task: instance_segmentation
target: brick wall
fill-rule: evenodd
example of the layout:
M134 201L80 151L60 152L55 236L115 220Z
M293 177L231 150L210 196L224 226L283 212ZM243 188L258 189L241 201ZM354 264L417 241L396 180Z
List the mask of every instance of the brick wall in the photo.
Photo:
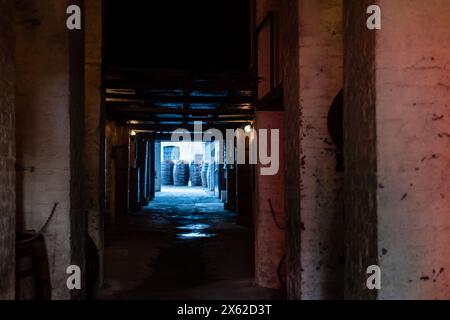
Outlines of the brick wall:
M284 207L286 226L286 286L288 298L294 299L299 297L301 277L300 252L300 217L299 208L300 190L299 186L300 168L299 164L300 154L299 132L300 120L299 95L299 69L298 0L277 1L273 0L258 0L256 4L256 26L261 23L270 10L274 15L275 39L276 46L275 59L275 79L283 84L284 98L284 132L285 140L280 142L284 144L285 152Z
M281 66L280 69L283 73L283 80L285 123L285 204L286 226L286 263L287 271L286 275L287 297L290 299L299 299L301 290L300 234L301 230L300 205L300 160L301 149L300 142L300 129L301 121L299 103L299 92L300 88L299 83L299 30L298 1L294 0L289 0L282 3L280 34L280 46L282 49L280 53Z
M285 125L286 170L285 177L285 210L287 221L286 239L287 245L287 289L289 298L298 299L338 298L342 296L343 276L343 232L342 201L339 197L342 192L342 175L336 172L336 151L328 132L327 117L332 102L343 86L342 75L343 56L342 49L342 0L314 1L293 1L257 1L257 24L261 21L269 10L274 12L277 50L275 67L276 79L282 81L284 93Z
M84 181L85 201L85 207L87 211L89 234L96 246L100 256L100 273L98 285L101 286L103 279L103 257L104 243L103 238L104 228L105 184L104 165L105 161L104 156L105 141L104 124L104 111L102 99L102 4L100 0L93 0L85 2L86 26L86 44L85 51L86 56L85 67L86 95L85 106L85 134L84 165L86 173Z
M366 9L373 1L358 1L346 0L344 7L345 24L344 29L344 63L345 67L344 108L344 127L345 195L345 285L345 297L351 299L366 299L376 297L376 292L366 290L366 268L373 264L377 264L377 215L376 192L377 188L376 169L376 125L375 121L376 111L374 50L375 46L375 32L369 31L366 27Z
M57 299L80 298L84 292L68 290L66 284L67 277L66 270L69 265L76 264L84 270L84 256L86 224L83 207L82 188L83 169L82 164L84 117L84 40L82 32L66 30L66 23L68 1L50 0L46 1L16 1L16 57L17 79L16 85L17 149L17 161L19 166L33 169L18 172L18 214L23 217L25 229L39 230L48 218L54 203L59 202L58 208L44 233L49 257L52 292L52 298ZM81 0L75 0L70 4L81 4Z
M450 141L448 132L450 115L448 106L450 81L447 70L450 63L450 49L448 45L450 4L445 0L426 1L377 1L382 10L382 30L370 31L365 27L366 9L374 1L346 1L345 16L345 122L346 252L346 298L410 299L449 299L449 278L446 274L450 268L450 239L448 235L450 220L448 215L450 167L449 160ZM382 288L378 292L368 291L365 285L367 266L379 264L382 274Z
M0 0L0 70L0 300L9 299L14 299L15 291L14 287L15 285L15 143L14 86L14 2L7 0Z
M297 162L300 167L301 262L302 266L301 299L336 299L342 297L343 281L343 230L342 173L337 172L336 148L331 139L328 128L328 115L332 102L343 86L342 10L343 4L342 0L313 1L301 0L299 10L299 30L300 110L300 157Z
M416 0L383 0L379 2L382 12L382 30L377 32L376 55L376 121L377 125L378 227L378 252L383 284L379 299L450 299L450 235L450 195L450 79L448 70L450 65L450 2L445 0L420 1Z
M275 129L279 130L280 134L279 159L280 166L277 175L269 176L260 175L261 166L259 163L256 168L255 197L255 216L254 220L255 230L255 274L256 282L259 286L280 289L284 287L284 262L286 249L285 240L284 190L284 123L284 116L283 112L271 111L256 112L256 130L264 129L268 130ZM271 146L271 138L268 136L268 150L273 150Z

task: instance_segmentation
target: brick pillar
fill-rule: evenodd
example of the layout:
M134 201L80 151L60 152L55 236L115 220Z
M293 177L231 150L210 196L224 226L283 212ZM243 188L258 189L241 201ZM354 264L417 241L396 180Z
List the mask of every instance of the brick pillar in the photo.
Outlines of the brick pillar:
M151 177L155 175L154 184L155 192L160 192L161 190L161 142L154 142L154 146L155 146L150 152L154 152L155 166L153 173L151 170L150 175Z
M234 164L228 164L227 167L226 175L227 193L227 200L225 204L225 209L234 212L236 212L236 165Z
M0 0L0 30L0 50L1 54L0 65L0 158L0 300L14 299L15 293L15 208L15 137L14 88L14 1Z
M84 180L85 200L86 211L87 209L89 234L96 246L99 253L100 263L99 277L97 282L98 286L102 286L103 280L104 225L105 197L105 159L104 130L105 124L102 100L102 0L91 0L86 2L85 12L86 20L85 56L86 54L85 69L86 95L85 100L85 132L84 165L86 172Z
M70 1L49 0L45 1L17 1L16 30L16 59L17 77L16 88L17 116L17 165L24 170L18 171L18 214L23 215L24 228L38 231L46 222L55 203L59 204L55 213L44 232L49 260L53 299L67 299L83 297L85 291L69 291L66 285L67 277L66 270L69 265L78 265L84 272L85 262L85 241L87 225L83 208L82 179L85 175L82 169L84 118L84 40L83 31L70 31L66 28L67 8L69 4L82 6L83 1L78 0Z
M149 150L149 142L143 139L138 141L137 145L138 151L138 155L137 164L139 168L139 173L140 177L139 178L140 197L139 201L141 206L148 206L149 202L149 192L148 177L149 157L150 159Z
M117 129L114 122L106 121L105 126L105 133L106 141L105 145L106 153L106 166L105 177L106 193L105 216L105 223L107 226L111 225L115 223L115 216L116 212L115 207L116 202L115 201L115 145L117 137Z
M260 174L261 165L259 163L256 168L255 217L255 274L256 282L259 286L277 289L281 289L284 285L285 265L285 234L284 230L286 226L284 211L284 176L285 172L284 163L283 128L284 116L283 112L256 112L256 124L257 130L264 129L269 130L270 135L270 129L276 129L280 130L280 143L279 161L280 165L278 173L272 176L264 176ZM272 150L269 136L268 141L268 151Z
M313 1L300 0L299 19L301 27L299 40L300 74L300 156L298 160L300 165L300 213L301 225L297 227L301 230L300 253L302 272L301 299L334 299L343 297L343 207L340 203L339 195L342 184L342 173L337 172L336 146L332 142L327 125L328 115L332 102L343 86L342 72L343 64L342 31L342 0Z
M129 161L129 200L128 198L130 212L136 212L140 210L140 199L139 194L140 190L139 181L140 176L139 175L138 159L139 155L138 144L138 140L137 136L130 136L130 140L129 144L130 146Z
M346 178L347 197L346 212L348 222L347 237L352 246L347 253L347 269L349 285L346 291L348 298L369 297L383 299L449 299L450 269L450 218L449 214L450 168L450 114L448 106L450 99L450 80L447 69L450 62L449 32L450 28L450 2L443 0L431 0L426 2L417 0L376 1L382 10L382 29L378 31L368 31L365 26L364 14L368 5L374 1L347 1L345 12L346 20L346 85L345 120L346 152L344 156L348 170ZM369 293L365 287L366 269L369 264L379 264L382 274L381 291Z
M246 164L236 164L236 203L237 223L244 225L252 225L253 203L252 195L253 193L252 169L252 165ZM248 150L245 150L246 154L248 154Z
M261 23L269 11L273 12L274 20L274 82L282 85L285 116L284 126L285 134L285 196L286 232L287 296L291 299L322 299L342 297L343 277L343 211L340 198L343 175L337 171L336 147L333 143L327 128L327 118L332 102L343 86L342 73L343 58L342 37L342 0L325 0L321 1L301 0L257 0L256 5L257 26Z
M301 224L300 213L300 168L299 164L300 154L300 131L299 84L299 5L298 0L288 0L281 3L282 7L279 13L280 17L276 20L280 22L280 50L280 69L283 74L283 99L285 119L284 123L285 137L285 177L284 182L285 188L284 192L285 196L284 202L286 219L285 242L286 240L286 287L288 299L301 299L301 274L300 241Z
M345 16L344 37L344 128L345 204L345 298L364 299L374 298L376 291L367 291L365 286L367 277L364 268L377 263L377 225L376 192L377 188L376 173L376 131L375 127L376 109L374 59L375 33L370 31L366 28L366 8L374 2L369 0L357 1L346 0L344 11Z
M130 157L130 133L127 128L120 126L115 126L114 130L113 145L113 150L112 155L113 159L114 179L113 185L114 187L114 217L129 213L130 203L129 205L130 173L129 161Z
M157 152L156 143L154 140L148 141L148 176L148 198L150 202L155 198L155 194L157 186L156 181L156 168L159 161L159 170L161 170L161 163L160 158L161 152L160 147L161 147L159 142L159 149ZM159 184L159 191L161 190L161 186Z

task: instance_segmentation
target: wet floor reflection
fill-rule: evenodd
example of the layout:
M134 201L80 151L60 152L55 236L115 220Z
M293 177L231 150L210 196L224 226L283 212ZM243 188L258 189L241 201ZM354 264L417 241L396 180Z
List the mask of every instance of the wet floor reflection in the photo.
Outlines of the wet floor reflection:
M189 188L165 187L163 192L158 193L156 198L150 204L140 215L148 213L148 223L154 228L165 230L169 225L175 231L175 235L178 240L185 241L196 239L211 238L216 236L217 226L234 221L235 214L225 210L223 203L210 192L205 191L200 187Z
M177 229L184 230L202 230L207 229L211 227L209 224L188 224L190 225L181 226L177 227Z
M191 231L185 233L177 234L177 238L185 240L189 239L210 238L216 235L213 233L207 232L205 231L211 227L209 224L204 224L198 223L200 224L190 224L182 226L177 227L177 229L182 230Z
M191 233L186 233L178 234L177 237L179 239L186 240L193 239L206 238L210 238L215 236L216 235L212 233L200 232L189 232Z

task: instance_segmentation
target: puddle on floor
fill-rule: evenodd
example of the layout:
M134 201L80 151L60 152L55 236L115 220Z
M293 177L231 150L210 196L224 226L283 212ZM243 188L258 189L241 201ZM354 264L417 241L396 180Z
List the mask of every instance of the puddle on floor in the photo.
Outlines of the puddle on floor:
M207 238L211 238L215 236L215 234L214 233L202 232L192 232L188 233L181 233L177 235L177 238L183 240L196 239Z
M215 236L215 234L213 233L207 232L205 231L211 227L211 226L212 225L199 223L197 224L193 223L195 224L189 224L182 226L177 227L178 230L186 230L191 232L189 232L177 234L177 238L180 239L185 240L189 239L210 238Z
M211 226L207 224L187 224L189 225L181 226L177 227L177 229L184 230L204 230L210 228Z
M191 233L187 233L177 234L177 238L182 240L195 239L206 238L210 238L215 236L216 235L212 233L202 232L189 232Z

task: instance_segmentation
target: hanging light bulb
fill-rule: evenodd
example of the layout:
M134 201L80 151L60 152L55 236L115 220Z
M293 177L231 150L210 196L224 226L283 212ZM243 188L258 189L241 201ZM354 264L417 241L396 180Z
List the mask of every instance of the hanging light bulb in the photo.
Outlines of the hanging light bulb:
M132 136L136 136L137 135L136 131L132 130L130 134Z
M253 129L252 125L251 124L247 124L249 125L245 126L244 130L246 133L250 133Z

